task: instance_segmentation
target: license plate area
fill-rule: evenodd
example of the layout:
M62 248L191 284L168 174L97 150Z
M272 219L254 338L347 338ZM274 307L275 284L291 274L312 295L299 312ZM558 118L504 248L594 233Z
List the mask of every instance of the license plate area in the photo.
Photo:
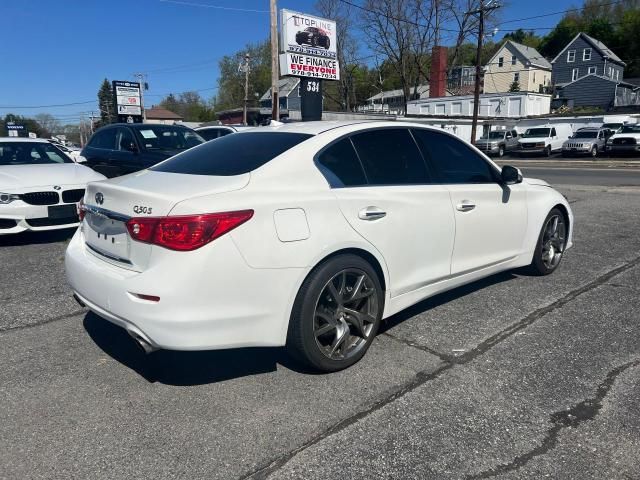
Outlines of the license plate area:
M108 258L125 263L130 263L130 239L125 224L121 221L116 220L102 216L87 212L85 219L87 228L85 230L85 242L95 251L102 254Z
M52 206L47 207L48 209L48 218L51 219L77 218L77 208L75 204L70 205L66 205Z

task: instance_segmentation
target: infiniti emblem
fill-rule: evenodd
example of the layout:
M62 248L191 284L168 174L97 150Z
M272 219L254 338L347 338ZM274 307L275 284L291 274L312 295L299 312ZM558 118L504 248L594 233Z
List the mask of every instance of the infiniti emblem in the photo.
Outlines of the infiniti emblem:
M96 193L95 198L97 204L102 205L104 202L104 196L101 192L97 192L99 193Z

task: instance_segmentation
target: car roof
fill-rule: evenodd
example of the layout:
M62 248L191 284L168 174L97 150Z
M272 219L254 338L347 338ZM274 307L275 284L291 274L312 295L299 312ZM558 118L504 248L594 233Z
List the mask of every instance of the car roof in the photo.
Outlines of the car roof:
M114 123L106 125L100 128L101 129L112 127L130 127L138 129L156 127L158 126L163 127L175 127L189 129L189 127L183 125L177 124L170 124L148 123L128 123L120 122L118 123Z
M355 126L362 127L362 129L384 127L400 127L429 128L441 131L441 129L432 127L417 123L396 121L368 120L353 120L351 121L321 121L299 122L284 123L279 125L269 125L253 129L245 133L276 132L301 133L311 135L318 135L322 133L339 129L348 129Z
M0 142L18 142L41 143L52 143L48 141L50 140L39 138L17 137L0 137Z

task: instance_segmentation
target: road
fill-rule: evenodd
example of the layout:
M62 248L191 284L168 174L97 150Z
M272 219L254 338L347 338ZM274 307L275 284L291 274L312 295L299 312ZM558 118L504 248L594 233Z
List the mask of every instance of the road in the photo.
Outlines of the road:
M604 168L581 168L581 169L566 167L520 167L525 176L544 179L553 185L586 185L609 186L640 186L640 169Z
M548 277L531 277L520 271L502 273L425 301L389 319L364 360L350 369L328 376L303 371L282 349L244 349L215 352L157 352L145 357L122 330L77 306L64 281L63 255L70 233L0 238L0 403L0 478L126 479L130 478L287 479L408 479L639 478L640 466L640 328L637 305L640 294L640 189L573 185L562 182L561 190L570 199L576 218L575 247L568 251L557 272ZM565 180L594 177L575 172Z

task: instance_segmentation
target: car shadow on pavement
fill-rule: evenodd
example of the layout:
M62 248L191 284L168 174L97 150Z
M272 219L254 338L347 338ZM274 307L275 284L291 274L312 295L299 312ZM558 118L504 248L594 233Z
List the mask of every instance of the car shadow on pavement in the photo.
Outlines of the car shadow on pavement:
M516 279L520 276L526 276L525 272L518 269L499 273L436 295L428 298L384 320L380 326L378 334L386 332L404 321L422 313L490 286Z
M22 246L34 244L56 243L70 240L76 231L76 227L66 229L47 231L27 231L15 234L0 235L0 247L7 246Z
M189 386L206 384L276 371L278 363L288 369L303 373L308 373L289 357L283 348L246 348L211 351L178 351L160 350L146 355L125 330L90 312L84 317L83 326L95 344L111 357L136 372L148 381L177 386Z

